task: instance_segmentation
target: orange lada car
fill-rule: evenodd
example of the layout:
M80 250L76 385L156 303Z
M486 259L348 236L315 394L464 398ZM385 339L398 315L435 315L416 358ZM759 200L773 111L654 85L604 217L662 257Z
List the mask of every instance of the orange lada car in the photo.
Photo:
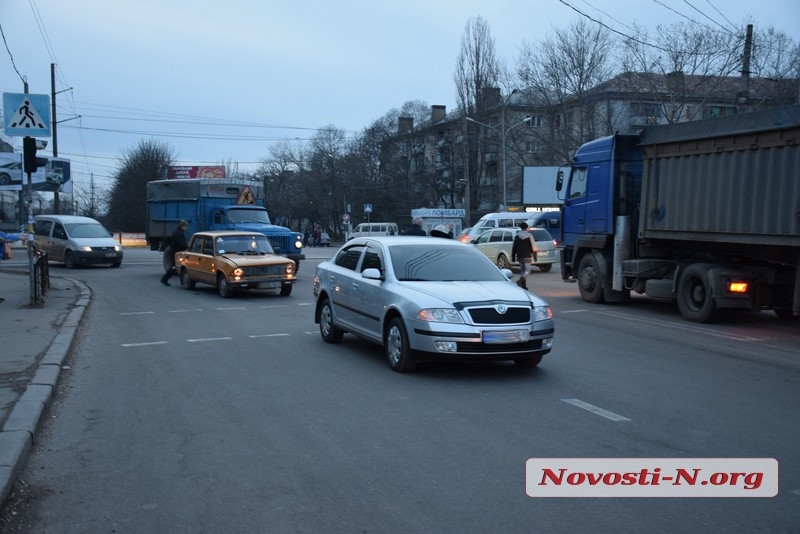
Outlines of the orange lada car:
M296 266L294 261L275 253L265 235L260 233L236 231L209 231L195 233L190 240L187 250L175 254L175 265L182 286L186 289L194 289L196 283L208 284L216 287L220 296L228 298L234 290L266 289L277 289L283 297L290 295L296 278Z

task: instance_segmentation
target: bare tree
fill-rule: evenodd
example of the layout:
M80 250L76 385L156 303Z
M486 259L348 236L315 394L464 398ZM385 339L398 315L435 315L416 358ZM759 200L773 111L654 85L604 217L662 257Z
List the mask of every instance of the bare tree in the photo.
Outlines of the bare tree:
M166 173L167 167L175 161L174 149L167 143L152 139L150 140L141 140L135 148L125 150L119 159L120 167L113 176L113 182L109 197L109 210L105 220L110 230L120 230L132 232L141 232L145 230L146 222L146 186L149 181L161 179Z
M468 20L463 33L454 76L458 105L464 116L482 117L487 110L498 107L497 92L504 70L495 53L495 42L487 22L480 16ZM481 184L483 167L481 146L483 132L479 124L464 122L464 137L468 142L464 144L463 156L465 163L465 201L468 221L472 218L470 212L484 205L498 205L500 197L495 166L493 184Z
M568 161L575 148L585 141L597 137L601 127L609 121L606 113L597 107L592 97L592 90L611 76L614 70L612 52L615 43L609 31L602 26L579 19L571 24L567 29L557 29L538 44L524 43L518 60L517 73L530 107L542 109L548 128L539 130L540 141L549 147L549 156L545 160L557 164Z

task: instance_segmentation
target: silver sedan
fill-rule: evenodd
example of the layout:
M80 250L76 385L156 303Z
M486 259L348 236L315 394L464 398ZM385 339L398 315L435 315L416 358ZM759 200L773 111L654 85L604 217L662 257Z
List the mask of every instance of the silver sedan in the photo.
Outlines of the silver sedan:
M325 342L334 343L341 341L345 333L350 333L383 346L390 367L397 372L412 371L418 361L431 360L477 361L482 360L510 360L523 367L537 366L553 346L554 324L551 307L542 299L510 282L511 270L501 270L472 246L454 240L432 237L394 236L357 238L346 243L334 256L317 267L314 279L314 293L316 297L315 321Z

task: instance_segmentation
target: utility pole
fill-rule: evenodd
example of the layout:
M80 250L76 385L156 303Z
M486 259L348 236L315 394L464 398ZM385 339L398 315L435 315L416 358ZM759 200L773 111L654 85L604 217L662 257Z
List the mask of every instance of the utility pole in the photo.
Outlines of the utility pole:
M743 54L743 58L740 82L740 90L738 94L738 100L739 104L749 106L750 97L750 64L752 43L753 31L753 24L748 24L746 32L746 37ZM749 111L749 109L743 111Z
M52 125L52 149L53 157L58 157L57 136L56 100L55 79L55 64L51 63L50 69L51 79L51 113L52 117L51 121ZM56 214L60 214L60 201L58 189L61 187L59 183L54 193L54 210Z

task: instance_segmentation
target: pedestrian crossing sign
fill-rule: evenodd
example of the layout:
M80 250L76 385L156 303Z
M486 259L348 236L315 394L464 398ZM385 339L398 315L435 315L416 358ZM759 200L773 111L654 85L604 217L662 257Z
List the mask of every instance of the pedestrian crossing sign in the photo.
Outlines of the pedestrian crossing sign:
M22 93L7 93L3 92L3 133L9 136L51 137L50 95L42 95Z

